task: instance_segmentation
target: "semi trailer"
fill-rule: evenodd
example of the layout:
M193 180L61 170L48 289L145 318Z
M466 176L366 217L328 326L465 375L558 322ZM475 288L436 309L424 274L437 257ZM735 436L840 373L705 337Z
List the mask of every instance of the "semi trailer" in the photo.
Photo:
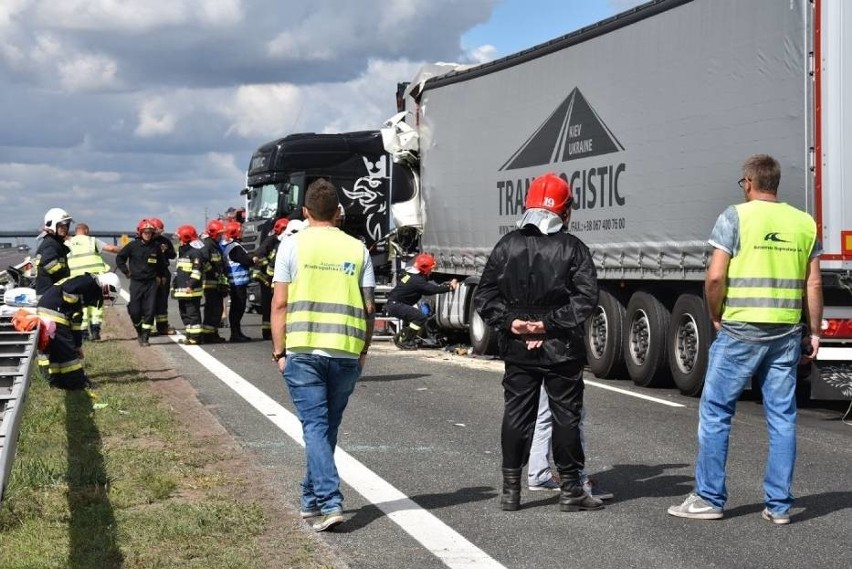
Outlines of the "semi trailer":
M817 398L852 398L852 113L845 105L852 97L852 41L852 6L840 0L656 0L543 44L479 66L414 78L405 94L406 112L387 122L386 145L396 164L409 166L417 183L411 198L391 205L406 210L409 221L393 226L393 236L436 256L435 276L464 280L455 292L435 298L436 323L445 330L468 331L474 350L483 354L493 349L495 336L473 310L471 300L486 259L501 235L514 229L532 179L552 170L571 184L574 198L570 229L590 247L598 272L601 293L596 311L587 323L586 345L590 370L600 378L628 377L641 387L673 382L683 394L696 395L701 392L713 332L703 298L703 282L711 251L706 241L717 217L727 206L744 200L737 183L745 158L760 153L772 155L783 165L779 199L814 215L818 226L825 305L818 364L804 371Z

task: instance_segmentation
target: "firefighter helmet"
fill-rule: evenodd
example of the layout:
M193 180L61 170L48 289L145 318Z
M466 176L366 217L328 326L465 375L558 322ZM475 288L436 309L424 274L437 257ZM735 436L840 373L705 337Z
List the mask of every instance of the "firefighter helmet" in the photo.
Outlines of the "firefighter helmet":
M272 229L272 233L276 235L280 235L288 225L289 221L287 218L279 218L275 223Z
M435 258L430 253L420 253L414 258L413 265L420 273L428 276L432 271L436 264Z
M46 213L44 217L44 228L50 232L55 232L58 225L65 224L70 224L73 220L71 216L63 208L51 208Z
M224 231L224 223L219 219L213 219L208 222L208 224L206 228L206 232L211 239L217 240L221 236Z
M156 231L156 229L151 220L146 218L141 220L140 221L137 226L137 233L142 236L143 231L147 230Z
M555 174L549 172L536 178L531 185L527 194L525 204L526 209L538 208L547 210L558 215L562 215L566 211L572 200L572 194L570 185L564 180Z
M179 238L178 239L181 244L186 244L198 239L197 231L194 226L190 225L182 225L177 228L175 235Z
M158 218L150 218L149 220L154 227L157 232L163 232L164 230L164 224L162 220Z
M282 237L288 237L297 233L306 227L305 221L296 219L297 220L291 220L287 225L282 234Z
M236 221L230 221L225 224L225 228L224 230L226 238L232 240L239 240L242 236L242 224Z
M105 272L94 277L97 282L101 287L104 300L114 301L117 297L121 290L121 284L118 275L113 272Z

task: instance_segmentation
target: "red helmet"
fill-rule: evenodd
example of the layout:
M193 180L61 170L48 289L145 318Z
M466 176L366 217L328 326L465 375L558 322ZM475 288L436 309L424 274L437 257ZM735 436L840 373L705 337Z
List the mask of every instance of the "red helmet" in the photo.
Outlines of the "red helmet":
M224 224L222 220L218 219L214 219L209 221L206 229L206 233L213 239L217 239L221 236L224 231Z
M226 238L233 240L241 239L242 235L242 224L238 222L234 221L230 221L225 224L225 234Z
M431 254L425 253L421 253L414 258L413 265L419 272L425 275L429 275L432 271L436 264L435 258Z
M141 219L137 226L137 232L140 236L144 230L149 229L155 231L156 229L151 220L147 219Z
M531 185L527 194L525 204L525 209L538 208L545 209L561 216L567 209L572 199L572 193L570 185L564 180L551 172L545 174L536 178Z
M276 235L280 235L288 225L289 221L287 218L279 218L275 223L272 229L272 233Z
M164 231L164 225L163 221L158 218L150 218L149 220L153 225L156 230L160 232Z
M197 231L194 226L190 225L182 225L177 228L176 233L175 233L179 240L181 244L186 244L198 239Z

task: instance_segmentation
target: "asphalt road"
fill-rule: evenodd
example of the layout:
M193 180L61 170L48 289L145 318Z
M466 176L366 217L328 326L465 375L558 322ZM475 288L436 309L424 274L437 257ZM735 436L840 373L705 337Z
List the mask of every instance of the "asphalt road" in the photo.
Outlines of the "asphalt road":
M692 468L696 442L697 400L682 396L673 389L641 389L626 381L588 382L586 390L588 466L594 478L617 495L601 512L559 513L556 494L523 491L520 512L502 512L497 503L500 464L499 433L502 407L501 362L450 355L442 351L400 352L388 345L375 345L344 417L339 447L381 479L378 483L347 463L342 467L347 521L332 532L320 534L353 568L428 568L448 565L460 567L849 567L852 529L852 428L839 420L847 404L839 402L812 403L801 409L793 524L777 528L762 520L762 472L767 443L760 402L746 396L739 405L730 448L728 486L731 497L723 521L691 521L667 516L666 507L679 502L692 488ZM274 424L286 413L251 405L182 348L165 338L155 338L154 345L197 388L198 396L242 445L253 452L274 481L283 503L298 508L298 483L303 474L303 448ZM293 412L285 388L270 355L270 342L196 347L234 371L272 401ZM244 331L259 338L259 316L246 315ZM378 490L385 482L403 494ZM634 396L646 395L680 407ZM359 491L371 496L392 496L369 501ZM180 324L174 312L171 323Z

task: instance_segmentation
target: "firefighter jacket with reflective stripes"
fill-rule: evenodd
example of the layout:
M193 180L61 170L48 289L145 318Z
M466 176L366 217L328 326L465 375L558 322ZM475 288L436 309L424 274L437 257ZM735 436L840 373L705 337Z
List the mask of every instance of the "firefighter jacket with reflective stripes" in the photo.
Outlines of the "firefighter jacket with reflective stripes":
M117 255L116 260L117 269L130 279L141 281L150 281L158 277L164 277L168 275L168 263L163 255L159 246L153 239L146 242L139 237L124 246Z
M39 317L53 321L58 325L68 326L74 330L81 330L82 311L85 306L101 306L103 302L103 290L93 276L85 274L78 276L67 278L52 286L40 297L37 307L37 313Z
M181 245L179 249L172 285L172 296L177 299L184 298L200 298L203 294L203 274L206 266L209 261L207 255L205 244L199 240L195 240L189 243Z
M796 324L801 320L803 297L808 264L816 239L816 225L814 219L806 213L784 203L755 200L735 206L739 220L739 251L730 261L727 273L727 288L722 320L755 323Z
M401 303L409 305L413 305L423 296L445 293L451 291L450 284L439 284L430 280L421 273L407 273L399 279L399 283L388 293L387 300Z
M215 240L208 236L200 240L204 243L208 262L203 273L203 286L204 290L227 290L228 286L227 276L226 276L222 252L218 244Z
M521 365L536 365L547 366L585 358L583 326L596 307L598 298L596 271L591 254L586 245L575 236L564 231L543 235L535 226L527 225L503 236L498 242L489 257L474 296L475 308L486 323L499 331L498 341L501 355L505 361ZM544 337L521 337L510 332L513 319L543 321L545 329ZM528 340L543 340L543 344L539 349L528 350L526 344Z
M159 247L162 254L167 261L177 258L177 254L174 245L171 240L163 235L156 235L152 240Z
M53 234L49 233L43 237L37 249L33 262L35 277L34 286L37 295L42 295L55 283L71 275L68 264L68 256L70 251L63 241Z
M226 263L226 271L229 284L233 286L243 286L248 285L251 279L250 274L250 269L253 263L251 258L242 246L236 241L230 241L222 240L220 247Z
M251 277L263 286L271 287L274 270L274 262L277 252L278 246L280 245L279 236L271 232L264 240L255 252L255 256L258 260L251 270Z
M109 267L101 256L97 239L91 236L85 235L77 235L67 240L66 243L70 251L68 258L68 263L71 276L76 276L87 273L94 274L100 274L109 271Z
M332 227L309 227L295 235L295 277L288 287L288 298L286 320L286 347L291 350L308 349L338 350L358 356L362 351L366 340L366 313L360 284L364 265L365 248L361 242Z

